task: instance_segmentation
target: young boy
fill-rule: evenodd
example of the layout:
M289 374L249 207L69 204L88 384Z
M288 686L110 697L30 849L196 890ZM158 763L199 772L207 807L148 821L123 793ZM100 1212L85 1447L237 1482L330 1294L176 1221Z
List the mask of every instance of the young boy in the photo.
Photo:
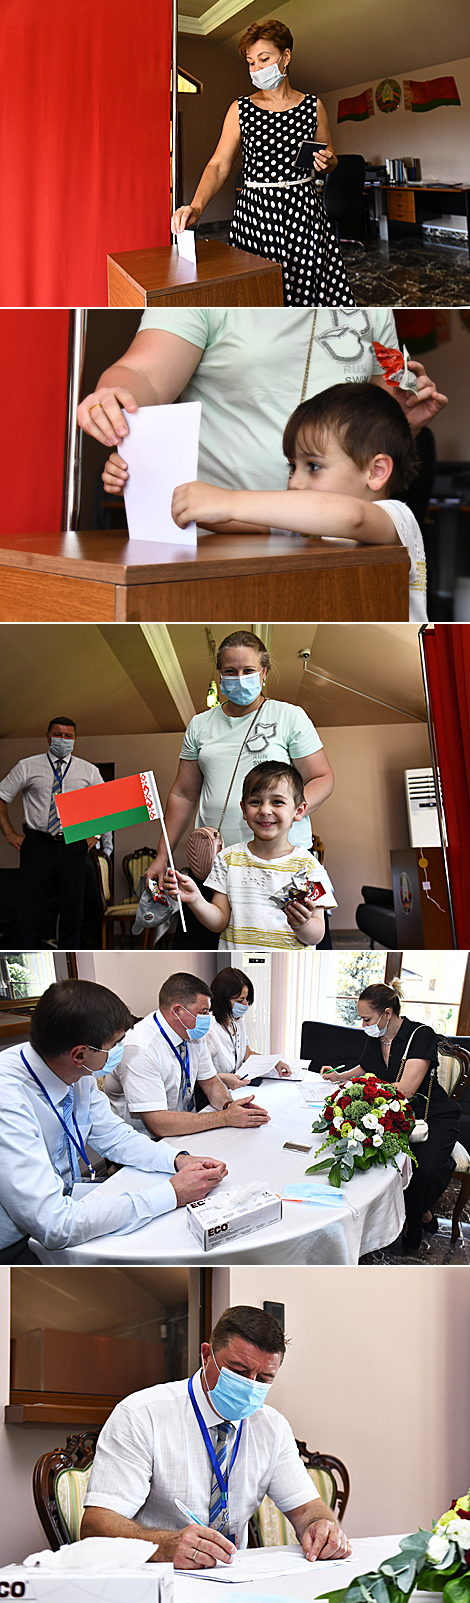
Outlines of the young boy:
M394 397L380 387L367 383L336 385L300 405L287 421L282 447L292 469L288 491L277 492L228 491L196 482L175 489L172 510L175 522L183 529L190 518L218 532L265 534L280 531L348 539L375 544L403 542L408 548L411 562L409 620L426 623L426 564L422 536L416 518L401 497L419 468L408 420Z
M304 946L315 946L324 934L324 907L331 909L337 906L330 880L323 866L302 846L291 846L288 837L293 822L303 816L307 806L300 774L295 767L283 762L269 761L260 764L249 772L244 781L241 806L244 819L253 831L253 839L223 849L217 856L205 884L215 891L212 903L206 902L191 878L169 870L164 878L165 889L175 896L177 883L182 900L189 902L199 920L209 928L221 934L220 949L227 950L237 946L300 949ZM305 899L300 885L299 897L282 906L283 891L291 882L293 875L300 875L302 882L310 880L309 893Z

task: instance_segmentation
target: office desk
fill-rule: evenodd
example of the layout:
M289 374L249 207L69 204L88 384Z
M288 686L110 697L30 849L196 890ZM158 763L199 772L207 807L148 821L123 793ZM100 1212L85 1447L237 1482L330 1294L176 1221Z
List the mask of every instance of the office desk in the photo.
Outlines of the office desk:
M237 249L214 239L197 240L197 267L179 257L176 246L129 251L108 256L108 282L109 306L185 306L189 305L212 306L283 306L282 270L279 265L257 255Z
M238 620L248 616L266 616L272 621L407 621L409 605L408 586L409 558L406 546L372 546L287 535L241 536L199 535L197 550L130 541L122 531L92 533L3 536L0 546L0 614L3 621L147 621L186 622Z
M466 242L470 250L470 184L463 184L455 188L450 185L428 185L424 183L411 183L404 185L366 185L367 191L371 189L385 197L386 213L393 235L411 233L417 233L424 221L435 221L444 214L449 215L463 215L466 220L466 234L462 232L462 243Z

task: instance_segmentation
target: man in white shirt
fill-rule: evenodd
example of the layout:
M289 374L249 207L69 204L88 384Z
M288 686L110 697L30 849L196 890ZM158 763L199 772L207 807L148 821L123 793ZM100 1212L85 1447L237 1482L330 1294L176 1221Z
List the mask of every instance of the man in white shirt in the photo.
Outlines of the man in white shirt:
M114 1115L94 1079L119 1060L124 1036L132 1017L123 1001L105 987L86 981L68 980L51 985L38 1002L33 1014L29 1041L5 1050L0 1056L0 1263L36 1262L27 1242L31 1237L52 1251L112 1232L126 1235L164 1213L206 1196L226 1173L225 1165L208 1158L196 1160L162 1142L155 1147ZM108 1187L92 1183L78 1198L73 1195L74 1182L94 1178L87 1144L97 1153L121 1165L129 1165L148 1172L148 1183L139 1190L108 1194Z
M176 1568L197 1570L233 1560L236 1542L241 1549L247 1545L247 1523L267 1493L291 1522L307 1559L337 1560L350 1554L349 1542L337 1524L331 1508L311 1492L316 1489L301 1460L291 1428L282 1415L263 1403L287 1349L279 1322L259 1308L240 1306L225 1310L207 1342L201 1344L202 1369L191 1379L152 1387L134 1394L118 1404L101 1432L86 1496L81 1536L135 1537L159 1544L154 1562L172 1561ZM200 1523L185 1523L188 1512Z
M94 844L96 837L66 844L56 805L56 795L104 783L98 767L73 755L77 725L67 717L57 717L50 721L46 735L47 751L19 761L0 784L0 827L6 839L20 854L17 913L14 943L20 949L38 949L44 946L44 903L58 888L59 906L58 946L71 951L79 947L83 913L87 850ZM24 833L20 833L12 826L6 807L21 791L23 795ZM112 836L104 835L103 848L108 855L112 850Z
M269 1121L269 1114L254 1102L253 1095L235 1101L214 1068L205 1040L211 1021L211 992L209 987L194 975L179 972L167 978L160 990L158 1011L143 1018L125 1037L122 1057L118 1067L106 1076L105 1088L115 1112L132 1123L135 1129L156 1138L174 1135L187 1135L224 1126L255 1128ZM199 1113L195 1111L194 1089L196 1082L202 1085L210 1106Z

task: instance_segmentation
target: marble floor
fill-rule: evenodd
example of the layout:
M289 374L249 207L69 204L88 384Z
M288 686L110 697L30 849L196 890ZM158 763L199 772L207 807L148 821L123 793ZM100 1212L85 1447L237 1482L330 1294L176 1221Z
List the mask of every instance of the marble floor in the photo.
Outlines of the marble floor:
M365 250L344 248L344 258L357 306L470 306L470 255L465 245L444 244L439 240L417 238L412 240L402 239L387 243L378 239L368 241ZM197 232L201 238L217 238L224 242L228 239L229 221L199 226Z
M439 1223L439 1231L431 1237L424 1232L421 1247L411 1254L403 1255L400 1250L401 1237L385 1249L365 1255L359 1260L362 1265L412 1265L421 1264L425 1266L470 1264L470 1202L464 1207L460 1221L460 1236L453 1247L451 1241L451 1217L459 1189L459 1181L454 1178L439 1201L437 1212Z

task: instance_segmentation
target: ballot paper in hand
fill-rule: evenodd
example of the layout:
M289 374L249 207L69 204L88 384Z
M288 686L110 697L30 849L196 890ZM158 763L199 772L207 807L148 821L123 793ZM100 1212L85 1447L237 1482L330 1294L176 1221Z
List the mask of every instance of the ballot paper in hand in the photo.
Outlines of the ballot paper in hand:
M172 494L177 486L197 479L197 473L201 404L195 402L139 408L136 414L123 413L130 431L122 443L120 453L130 469L124 493L130 539L175 545L195 548L197 541L196 525L193 521L184 529L178 528L171 515Z
M196 267L196 256L195 235L194 231L185 229L182 233L177 234L176 240L179 257L192 264Z

